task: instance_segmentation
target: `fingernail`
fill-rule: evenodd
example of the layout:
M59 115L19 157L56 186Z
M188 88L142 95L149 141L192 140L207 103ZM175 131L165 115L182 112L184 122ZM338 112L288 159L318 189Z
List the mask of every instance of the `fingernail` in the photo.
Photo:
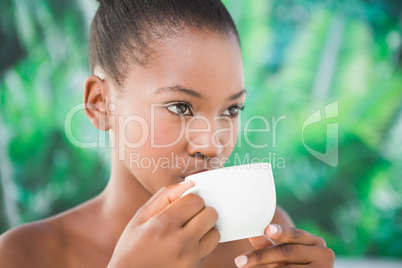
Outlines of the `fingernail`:
M245 255L240 255L242 256L238 256L236 259L235 257L235 263L237 267L241 267L245 265L246 263L247 265L247 257Z
M273 224L272 224L270 225L269 226L270 232L271 234L275 234L279 232L279 229L277 225Z

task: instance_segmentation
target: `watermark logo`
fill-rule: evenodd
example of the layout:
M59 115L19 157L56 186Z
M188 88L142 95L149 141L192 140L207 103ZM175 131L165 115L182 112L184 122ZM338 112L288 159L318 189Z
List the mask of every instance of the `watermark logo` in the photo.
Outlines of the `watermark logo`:
M186 168L188 159L179 159L168 157L157 159L149 159L139 155L138 150L144 146L160 150L181 146L185 142L195 150L201 153L213 147L217 149L217 156L225 147L240 148L245 145L247 149L254 149L258 150L272 148L276 148L278 144L278 125L284 125L287 119L285 115L268 118L260 115L256 115L246 119L245 121L241 120L241 114L235 119L219 116L213 119L198 115L190 118L182 117L166 130L163 126L166 120L157 109L159 105L151 105L148 117L135 114L110 116L108 120L116 126L118 135L113 136L108 144L106 135L100 135L104 132L99 130L97 140L89 142L80 141L72 134L72 120L75 114L86 109L82 103L71 108L65 119L65 129L67 137L73 145L82 148L108 147L117 148L119 160L124 160L129 156L132 165L152 168L178 166ZM332 119L339 117L339 102L335 101L314 112L304 121L301 134L303 144L307 151L322 162L334 167L338 166L338 123ZM314 125L327 122L325 126L326 134L325 152L317 151L306 143L306 135L305 130ZM267 161L277 168L286 168L285 159L269 151L268 159L257 159L261 162ZM234 157L236 164L252 161L247 153L243 159ZM114 111L116 107L109 104L108 110ZM222 166L220 160L217 166ZM100 126L106 122L99 122ZM239 135L242 139L236 139Z
M150 119L137 114L127 115L116 115L109 116L109 122L113 122L118 130L118 139L114 140L108 145L106 141L107 137L99 132L97 140L89 142L81 141L74 136L72 130L72 122L74 115L85 109L85 104L79 104L71 108L66 116L64 126L67 139L74 145L80 148L88 149L97 147L102 148L107 146L119 148L119 159L124 160L126 156L126 148L137 149L150 143L150 147L159 149L170 148L175 146L185 139L189 145L198 150L205 149L212 146L221 150L226 147L242 147L244 142L246 146L254 149L273 148L277 147L277 129L279 124L286 120L286 116L277 117L273 116L269 119L259 115L252 116L245 121L243 125L237 123L242 121L240 113L236 120L226 117L218 117L211 119L201 115L193 116L188 120L181 116L180 121L175 128L179 130L175 135L170 135L170 141L163 140L162 143L158 142L156 136L161 136L161 130L157 126L162 123L165 117L159 117L154 113L159 106L152 104L150 108ZM258 143L250 138L250 136L260 134L266 135L267 139L264 139ZM196 143L193 137L205 136L201 143ZM138 132L135 138L131 138L130 131L134 129ZM244 141L236 139L238 134L244 137ZM115 106L107 108L111 111L115 110ZM105 122L100 122L99 125L105 124Z
M225 164L231 166L242 166L247 164L270 163L269 168L273 167L279 169L286 169L286 162L284 158L276 155L276 153L269 152L265 157L252 157L248 152L243 155L235 153L232 159L225 157L221 158L217 157L212 158L206 161L202 158L198 158L194 159L182 157L171 152L169 155L158 157L141 156L141 153L134 152L129 155L129 168L144 169L150 170L152 174L160 170L166 170L173 169L180 170L183 174L191 169L215 169L222 168Z
M325 163L334 167L338 166L338 161L339 157L338 154L339 140L338 135L339 137L338 123L330 123L326 124L326 149L324 154L312 148L305 143L305 129L310 126L317 123L334 118L337 118L339 115L339 103L340 102L336 101L329 104L324 107L324 115L322 115L322 110L320 109L316 111L307 118L304 122L302 128L302 138L303 144L307 151L315 157L321 161Z

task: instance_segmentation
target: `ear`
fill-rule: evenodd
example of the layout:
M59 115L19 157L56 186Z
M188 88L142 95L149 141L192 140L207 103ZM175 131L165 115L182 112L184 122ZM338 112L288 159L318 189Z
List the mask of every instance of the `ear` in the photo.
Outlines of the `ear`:
M108 88L106 83L102 79L95 75L91 75L86 79L84 87L84 102L85 112L87 116L95 127L101 130L107 131L110 129L109 118L109 112L107 108L109 103Z

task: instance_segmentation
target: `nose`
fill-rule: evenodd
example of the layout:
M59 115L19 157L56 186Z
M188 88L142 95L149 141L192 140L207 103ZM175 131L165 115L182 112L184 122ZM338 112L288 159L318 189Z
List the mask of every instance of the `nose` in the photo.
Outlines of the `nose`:
M200 154L204 155L207 158L211 158L216 157L221 154L223 150L223 146L220 138L219 131L219 127L214 120L209 120L204 117L194 117L189 122L186 129L186 138L188 143L187 148L188 153L193 156Z

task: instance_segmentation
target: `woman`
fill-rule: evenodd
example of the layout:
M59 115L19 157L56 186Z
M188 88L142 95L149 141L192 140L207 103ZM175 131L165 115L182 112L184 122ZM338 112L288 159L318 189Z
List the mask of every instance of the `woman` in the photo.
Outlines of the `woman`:
M92 75L86 79L84 98L87 116L96 128L109 132L112 154L111 173L108 185L100 195L79 206L59 215L13 229L0 238L0 267L236 267L333 267L334 253L327 248L323 239L293 227L293 223L284 211L278 207L271 225L266 228L266 236L218 244L220 234L214 227L218 217L214 209L206 206L199 196L192 194L180 198L183 192L193 186L192 182L182 182L186 176L222 166L232 151L237 137L238 113L242 108L246 94L238 33L231 17L220 0L102 0L91 27L90 56ZM172 155L175 160L164 166L151 165Z

